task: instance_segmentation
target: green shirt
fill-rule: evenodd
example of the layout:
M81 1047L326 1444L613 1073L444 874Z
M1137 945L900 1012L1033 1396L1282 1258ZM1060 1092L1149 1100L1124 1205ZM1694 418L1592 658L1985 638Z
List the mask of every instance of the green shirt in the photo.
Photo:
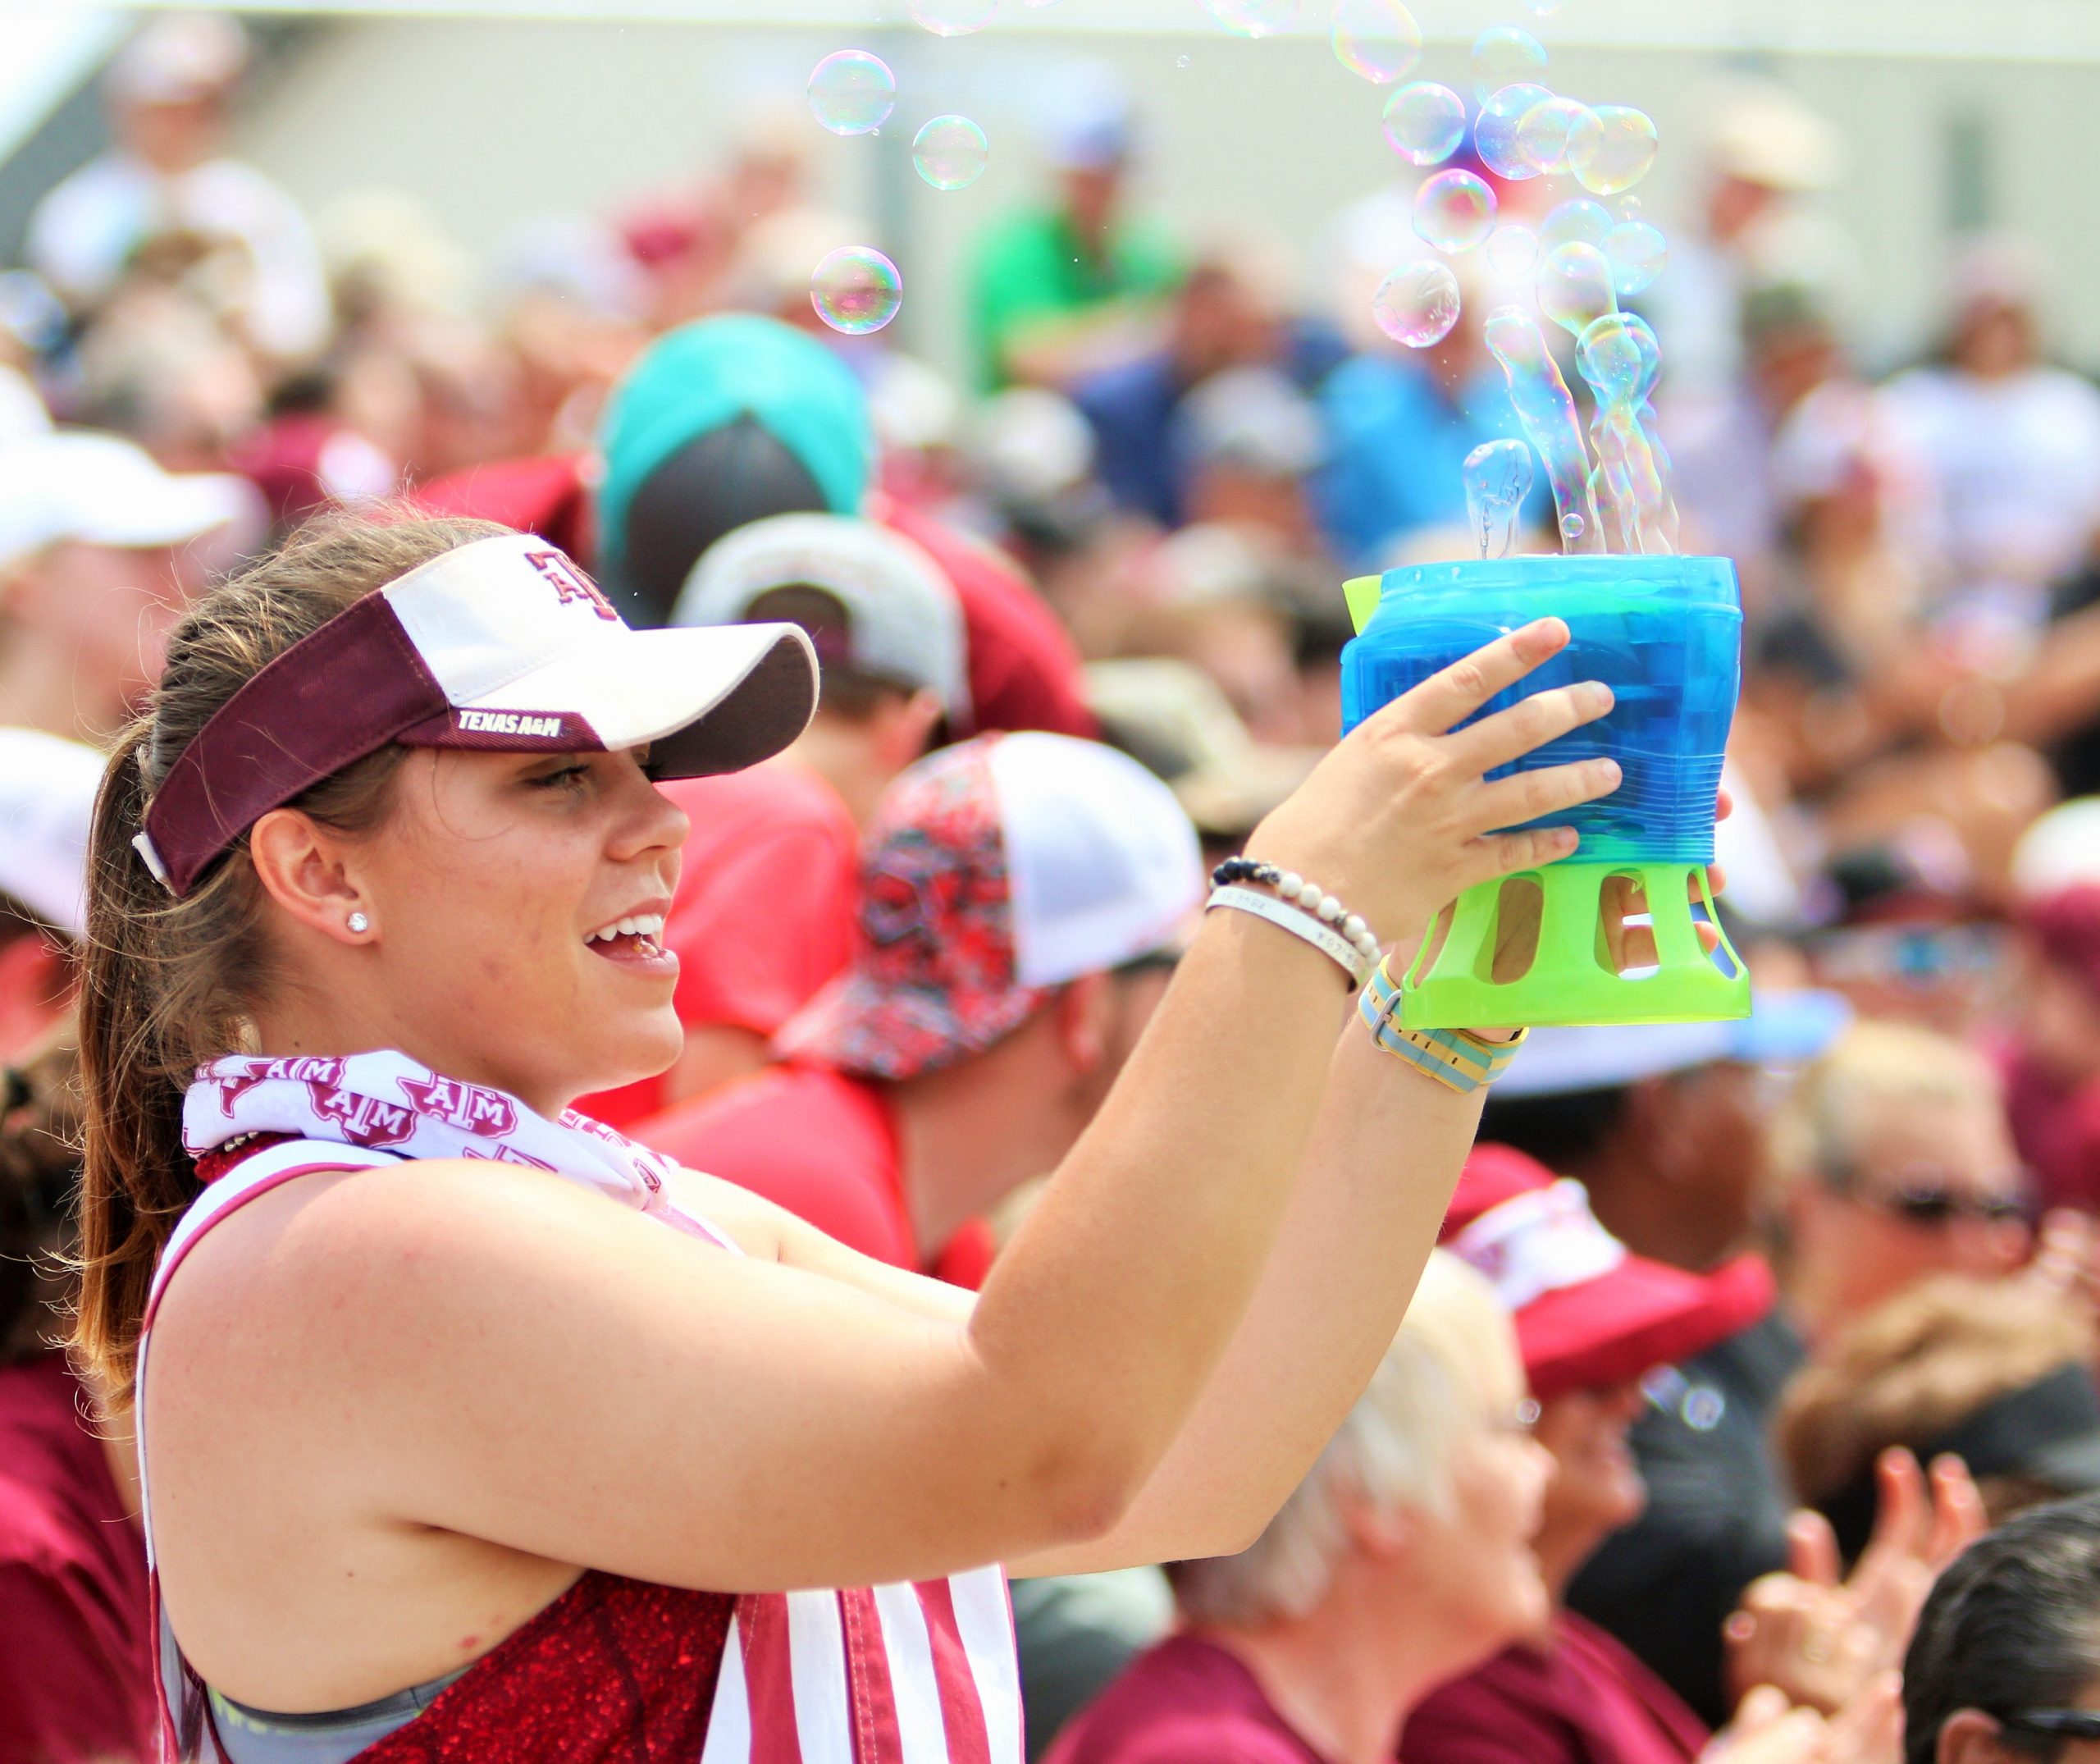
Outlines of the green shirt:
M1017 339L1050 322L1132 302L1155 300L1171 293L1180 280L1181 265L1164 226L1145 221L1122 223L1113 231L1105 257L1098 261L1081 250L1062 213L1048 208L1020 212L988 230L976 244L970 279L969 318L975 370L981 386L993 390L1008 382L1006 354Z

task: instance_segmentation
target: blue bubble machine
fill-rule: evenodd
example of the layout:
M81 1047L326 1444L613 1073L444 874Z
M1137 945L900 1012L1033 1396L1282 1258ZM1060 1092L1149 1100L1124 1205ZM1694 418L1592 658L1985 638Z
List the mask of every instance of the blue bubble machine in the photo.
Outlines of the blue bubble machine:
M1606 717L1554 740L1491 778L1605 755L1620 763L1623 781L1610 796L1525 825L1572 825L1581 835L1577 852L1543 869L1466 892L1440 946L1427 937L1403 983L1402 1022L1411 1027L1688 1021L1746 1017L1751 1007L1748 973L1724 939L1713 956L1702 947L1691 906L1694 893L1712 917L1704 869L1713 859L1716 797L1740 680L1741 601L1734 567L1728 559L1661 555L1536 555L1410 566L1344 584L1357 634L1341 656L1344 731L1463 656L1536 618L1557 615L1571 628L1568 647L1477 713L1489 715L1536 692L1595 679L1611 687L1617 701ZM1615 877L1639 886L1652 921L1659 965L1622 974L1612 966L1604 930L1605 887ZM1495 978L1497 951L1527 937L1502 922L1514 880L1539 889L1536 949L1520 973Z

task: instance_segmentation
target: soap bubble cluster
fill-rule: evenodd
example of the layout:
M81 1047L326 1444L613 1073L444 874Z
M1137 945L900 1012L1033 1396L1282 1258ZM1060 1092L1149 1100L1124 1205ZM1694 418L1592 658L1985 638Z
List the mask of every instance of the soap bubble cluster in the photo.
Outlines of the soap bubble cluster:
M1548 64L1546 52L1536 37L1516 26L1492 26L1481 34L1473 45L1471 59L1476 98L1483 102L1500 89L1515 84L1534 81Z
M808 103L818 123L841 137L869 134L877 130L893 110L897 95L896 80L891 69L881 58L865 50L847 49L827 56L817 63L806 85Z
M1658 149L1656 126L1645 113L1629 106L1600 106L1569 132L1568 161L1580 184L1593 194L1610 194L1625 191L1644 177L1655 162Z
M952 113L931 119L920 130L912 144L912 161L921 179L936 190L951 191L968 187L984 172L988 157L988 142L984 130L969 118Z
M1457 324L1461 308L1460 289L1450 268L1439 260L1426 259L1405 265L1387 275L1376 290L1372 301L1373 320L1386 336L1413 349L1428 348L1443 340Z
M1401 0L1337 0L1331 30L1332 46L1336 57L1345 68L1376 84L1386 85L1403 78L1413 69L1422 55L1422 35L1413 16Z
M1637 220L1619 223L1605 237L1602 247L1612 272L1615 290L1622 298L1637 295L1648 287L1664 268L1667 259L1667 241L1659 230L1649 223Z
M1454 169L1440 172L1425 181L1418 192L1413 209L1413 230L1427 242L1445 252L1470 251L1486 241L1493 230L1498 201L1490 185L1469 171Z
M819 263L810 281L811 304L823 322L833 329L847 335L863 335L879 330L893 320L902 304L902 280L894 262L873 247L850 246L832 251Z
M1399 89L1387 100L1382 123L1386 139L1394 151L1415 165L1436 165L1449 157L1464 137L1465 106L1460 96L1449 86L1427 81L1413 83Z
M1527 180L1539 175L1519 152L1517 137L1520 124L1530 110L1554 96L1545 87L1534 83L1520 82L1498 89L1481 101L1475 126L1475 148L1483 162L1497 176L1509 181Z

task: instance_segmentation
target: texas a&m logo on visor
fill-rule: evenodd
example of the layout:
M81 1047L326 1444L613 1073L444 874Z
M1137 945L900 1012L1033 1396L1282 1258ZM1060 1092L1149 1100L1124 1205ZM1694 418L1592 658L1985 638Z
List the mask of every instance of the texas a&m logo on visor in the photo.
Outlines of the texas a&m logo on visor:
M558 599L564 604L582 601L589 603L600 619L618 623L619 614L605 593L561 551L552 549L532 551L526 554L526 561L554 586Z

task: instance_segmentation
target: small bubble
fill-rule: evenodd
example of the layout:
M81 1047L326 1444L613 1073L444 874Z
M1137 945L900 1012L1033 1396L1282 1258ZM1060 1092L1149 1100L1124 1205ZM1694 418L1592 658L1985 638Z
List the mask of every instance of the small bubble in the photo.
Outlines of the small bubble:
M1582 198L1574 198L1559 204L1550 210L1538 227L1541 248L1549 251L1567 243L1581 242L1601 248L1614 223L1611 214L1600 203Z
M1476 98L1483 101L1502 89L1516 83L1531 81L1548 66L1546 51L1531 34L1514 26L1494 26L1481 33L1471 52Z
M1201 0L1205 9L1221 27L1235 34L1253 38L1275 34L1289 28L1298 18L1301 0Z
M1497 90L1481 103L1474 129L1476 150L1490 171L1504 180L1522 181L1539 176L1518 151L1516 132L1524 115L1534 107L1554 96L1545 86L1532 83L1519 83Z
M1591 244L1578 241L1558 245L1547 253L1537 272L1537 294L1541 313L1577 337L1598 318L1617 309L1611 269L1601 250Z
M1428 348L1443 340L1455 326L1461 311L1460 291L1455 277L1446 264L1427 258L1405 266L1390 273L1378 287L1372 301L1373 317L1380 329L1390 338L1414 349Z
M1641 293L1651 284L1667 263L1667 241L1659 230L1643 221L1623 222L1608 234L1602 247L1611 268L1615 291L1623 298Z
M873 133L892 112L897 95L893 72L882 59L862 49L839 50L823 58L813 70L807 85L807 98L812 113L821 126L836 135L847 136Z
M1543 17L1553 16L1559 11L1563 0L1525 0L1527 8L1533 16Z
M911 0L907 9L913 21L934 34L947 38L979 31L990 23L997 10L997 0Z
M933 188L947 192L962 189L975 182L985 169L989 147L984 130L968 117L952 114L933 118L920 129L912 144L913 162L921 178Z
M1600 106L1569 135L1568 162L1582 186L1594 194L1609 194L1624 191L1644 177L1657 158L1657 135L1654 122L1641 111L1623 106Z
M1618 206L1618 212L1621 220L1631 222L1641 218L1642 213L1642 206L1638 198L1628 195L1621 199Z
M1727 1405L1724 1393L1710 1386L1697 1386L1691 1388L1683 1399L1680 1413L1686 1424L1698 1432L1710 1432L1718 1425L1725 1414Z
M1426 81L1410 84L1394 93L1385 107L1383 125L1386 139L1394 151L1416 165L1439 164L1453 153L1464 136L1465 107L1459 94L1447 85Z
M1412 14L1399 0L1338 0L1331 34L1335 55L1344 67L1375 84L1386 85L1405 76L1418 62L1422 50L1422 34Z
M1555 96L1535 105L1520 121L1516 133L1517 152L1524 162L1542 175L1557 175L1568 170L1571 131L1591 114L1587 107L1573 98Z
M1491 186L1474 173L1461 169L1437 173L1424 181L1418 192L1413 208L1413 226L1418 235L1441 251L1458 253L1471 250L1486 240L1494 226L1498 201Z
M1463 476L1469 519L1481 559L1506 555L1513 542L1518 513L1534 482L1531 450L1521 440L1503 439L1482 444L1469 453L1463 462Z
M1486 255L1491 269L1499 276L1512 281L1529 282L1535 274L1541 243L1532 230L1520 224L1509 223L1498 226L1488 241Z
M1185 70L1191 66L1191 57L1185 53L1176 57L1176 65L1177 68Z
M1560 530L1564 537L1569 540L1579 539L1585 530L1585 520L1580 514L1572 511L1562 517L1559 523Z
M837 249L821 260L810 279L811 303L819 318L831 328L848 335L862 335L883 328L896 316L902 302L901 277L893 262L871 247L856 246Z

